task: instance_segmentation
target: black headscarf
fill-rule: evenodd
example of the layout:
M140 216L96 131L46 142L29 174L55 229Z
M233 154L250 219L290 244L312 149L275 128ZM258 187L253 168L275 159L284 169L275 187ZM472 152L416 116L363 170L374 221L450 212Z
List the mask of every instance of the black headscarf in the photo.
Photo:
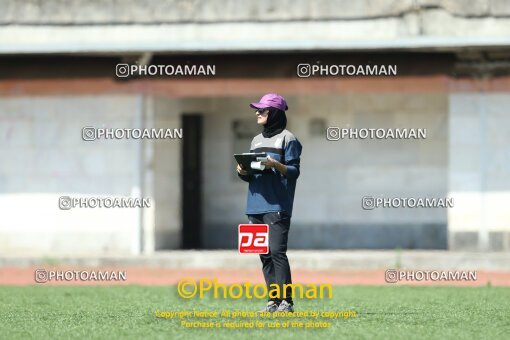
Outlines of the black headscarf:
M286 128L287 120L285 112L281 110L274 108L269 108L268 118L263 130L262 134L264 138L269 138L282 132Z

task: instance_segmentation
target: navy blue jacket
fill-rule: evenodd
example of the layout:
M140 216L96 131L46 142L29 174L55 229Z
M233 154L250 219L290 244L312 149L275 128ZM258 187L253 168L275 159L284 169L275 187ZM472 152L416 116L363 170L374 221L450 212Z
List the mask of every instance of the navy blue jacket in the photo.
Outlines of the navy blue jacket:
M256 170L250 171L248 175L237 175L243 180L249 183L246 212L247 215L256 214L262 214L270 212L286 212L290 217L292 214L293 204L297 178L300 176L300 157L302 149L302 145L290 131L284 130L279 134L266 139L262 134L255 136L251 143L250 152L264 152L287 167L287 174L284 175L274 168L262 171Z

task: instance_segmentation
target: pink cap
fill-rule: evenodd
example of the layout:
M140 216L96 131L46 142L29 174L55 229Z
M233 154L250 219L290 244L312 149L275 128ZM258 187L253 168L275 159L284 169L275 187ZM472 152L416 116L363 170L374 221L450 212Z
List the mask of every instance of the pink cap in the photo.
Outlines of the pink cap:
M273 93L268 93L261 98L259 102L252 103L251 102L250 107L257 109L261 109L270 107L278 109L284 111L288 110L288 107L286 102L284 98L281 96L277 94Z

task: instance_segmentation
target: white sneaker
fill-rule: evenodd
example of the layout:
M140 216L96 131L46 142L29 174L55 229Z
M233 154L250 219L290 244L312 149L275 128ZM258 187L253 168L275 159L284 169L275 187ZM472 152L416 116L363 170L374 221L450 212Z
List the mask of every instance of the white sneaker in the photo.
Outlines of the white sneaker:
M279 312L294 312L294 310L293 305L292 305L285 300L282 300L282 301L279 305L276 311Z
M272 312L270 313L277 311L277 310L279 307L279 306L276 302L271 300L270 302L269 300L265 308L266 309L264 309L258 312Z

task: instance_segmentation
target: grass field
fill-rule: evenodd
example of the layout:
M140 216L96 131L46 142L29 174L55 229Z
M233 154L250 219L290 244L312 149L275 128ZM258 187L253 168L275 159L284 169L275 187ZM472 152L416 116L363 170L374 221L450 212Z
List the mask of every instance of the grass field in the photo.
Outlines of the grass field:
M424 287L393 286L335 287L333 299L315 300L296 300L296 310L335 311L356 310L359 317L333 320L331 328L321 329L191 329L181 328L179 319L168 319L156 318L155 311L200 310L219 311L227 309L252 311L260 309L264 303L259 300L228 300L207 298L186 300L178 297L174 287L116 286L2 286L0 290L0 339L98 338L131 339L247 339L270 338L280 339L381 338L385 339L434 338L463 339L475 338L508 339L510 332L510 288L492 287Z

